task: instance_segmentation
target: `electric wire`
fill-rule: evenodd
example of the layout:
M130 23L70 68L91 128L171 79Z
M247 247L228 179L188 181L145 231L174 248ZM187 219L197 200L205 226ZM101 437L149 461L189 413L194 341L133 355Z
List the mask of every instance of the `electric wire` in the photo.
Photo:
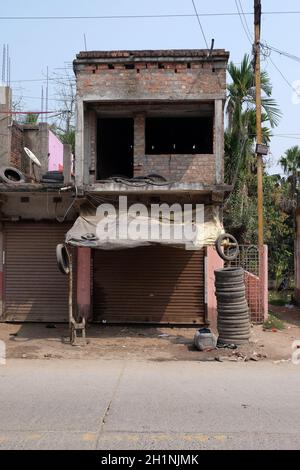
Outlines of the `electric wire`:
M252 41L253 42L250 35L249 34L248 30L248 26L246 22L246 26L245 26L242 15L241 14L239 6L238 0L235 0L236 7L238 12L239 16L242 26L247 38L251 45L252 45Z
M241 11L243 16L245 25L247 30L249 34L249 36L251 40L252 43L253 41L253 35L248 25L248 24L245 13L244 12L242 5L241 0L238 0L240 8Z
M196 8L196 4L195 6L194 0L192 0L193 7L196 15L197 17L197 19L202 35L207 49L209 49L208 43L202 26L198 13L197 9Z
M170 18L192 18L197 16L200 17L211 17L234 16L238 16L238 12L223 12L215 13L206 12L208 13L188 14L171 14L127 15L92 15L82 16L84 15L63 16L0 16L0 21L3 20L74 20L85 19L89 20L106 19L145 19L149 18L150 19L155 18L159 19ZM300 14L300 10L290 10L286 11L262 11L261 15L275 15ZM252 16L254 12L243 12L243 15Z
M269 59L270 61L274 67L278 72L286 83L293 91L300 99L300 94L298 92L285 76L279 68L274 62L271 58L270 56Z

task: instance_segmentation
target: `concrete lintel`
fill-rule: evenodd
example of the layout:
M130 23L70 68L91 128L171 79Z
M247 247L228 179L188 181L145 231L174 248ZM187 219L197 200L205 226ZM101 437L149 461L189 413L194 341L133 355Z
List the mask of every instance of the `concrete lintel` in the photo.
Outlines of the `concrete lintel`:
M126 97L113 99L104 97L102 98L100 94L86 94L78 96L78 102L83 102L87 104L94 103L119 104L144 104L142 103L148 104L150 101L152 105L153 104L186 103L186 102L199 104L201 101L205 101L224 100L226 97L226 91L219 93L199 93L197 97L198 98L186 96L184 100L176 98L149 98L139 98L134 99Z
M53 193L57 194L62 187L64 187L64 183L42 184L23 183L21 184L8 184L0 183L0 194L7 193L26 193L30 194L41 193L48 194ZM63 193L61 195L63 198Z
M133 193L140 192L138 193L161 192L188 192L211 193L218 193L219 197L223 193L231 191L232 187L229 185L224 184L222 185L205 185L201 183L171 183L164 185L144 184L146 185L135 186L128 184L112 182L106 182L104 183L98 183L86 186L85 187L85 192L118 192Z

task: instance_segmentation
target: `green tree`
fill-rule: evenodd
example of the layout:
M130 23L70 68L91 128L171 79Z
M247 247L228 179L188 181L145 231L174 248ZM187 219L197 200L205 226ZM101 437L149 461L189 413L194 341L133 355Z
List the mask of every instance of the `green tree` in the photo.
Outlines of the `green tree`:
M269 256L269 277L279 282L286 273L293 274L294 259L293 254L294 250L293 239L293 217L289 200L289 184L286 178L276 175L265 175L264 178L264 238L265 242L268 246Z
M293 204L295 208L298 203L299 195L299 185L300 163L300 147L296 145L288 149L279 161L283 169L285 174L288 176L288 180L290 184L290 196Z
M227 128L225 134L225 181L233 186L233 191L225 204L224 219L226 229L238 237L239 243L255 243L257 228L256 189L256 159L254 147L256 131L256 126L254 72L249 56L245 55L240 65L237 66L231 62L228 66L228 71L231 81L228 86L227 107ZM261 72L262 105L263 141L268 144L271 136L270 129L278 124L281 114L274 99L271 97L272 89L270 78L266 72Z

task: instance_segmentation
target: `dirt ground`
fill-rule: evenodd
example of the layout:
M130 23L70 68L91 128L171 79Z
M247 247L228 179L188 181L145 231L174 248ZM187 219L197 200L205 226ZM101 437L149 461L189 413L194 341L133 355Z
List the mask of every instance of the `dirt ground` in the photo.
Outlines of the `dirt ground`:
M294 307L290 308L284 307L270 306L270 310L284 321L285 327L282 331L265 331L261 325L253 325L251 329L251 336L249 344L240 346L236 349L221 348L205 352L198 351L193 344L193 338L196 328L170 327L127 326L89 325L87 331L87 345L81 344L81 339L78 346L72 346L69 341L68 334L68 324L12 324L4 323L0 324L0 339L6 342L6 358L43 359L59 358L64 359L93 359L100 358L110 359L131 358L137 360L166 361L212 361L216 360L225 361L272 360L276 362L290 360L292 342L296 339L300 339L300 309Z

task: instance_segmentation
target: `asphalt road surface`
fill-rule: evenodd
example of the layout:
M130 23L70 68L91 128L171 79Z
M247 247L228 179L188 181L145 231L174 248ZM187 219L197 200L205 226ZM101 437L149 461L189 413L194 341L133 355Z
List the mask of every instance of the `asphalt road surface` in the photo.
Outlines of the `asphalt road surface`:
M269 362L251 363L144 362L104 360L24 360L10 360L0 367L0 449L213 449L300 449L300 366L289 364L274 364Z

